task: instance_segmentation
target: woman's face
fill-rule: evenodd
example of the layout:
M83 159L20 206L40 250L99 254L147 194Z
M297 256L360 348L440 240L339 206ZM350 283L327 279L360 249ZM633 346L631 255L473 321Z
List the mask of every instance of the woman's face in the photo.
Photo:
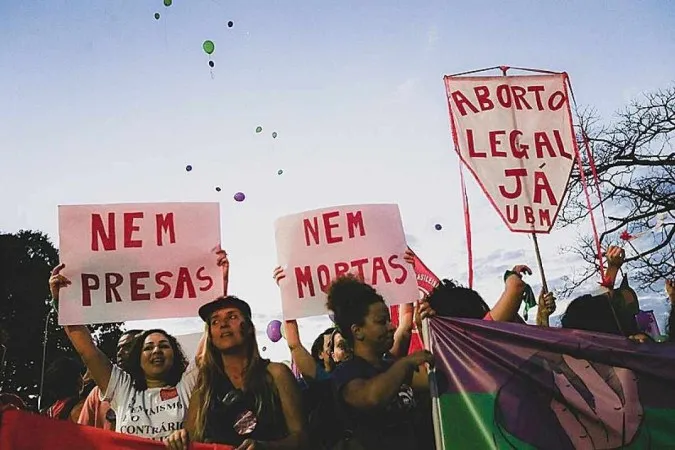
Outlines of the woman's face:
M245 341L244 327L245 319L240 310L236 308L225 308L215 311L211 316L209 326L211 341L216 348L221 351L241 346Z
M343 336L339 333L335 333L333 339L332 358L335 363L339 363L344 361L349 358L350 354L347 344Z
M151 333L144 340L141 353L141 367L146 377L153 379L161 379L164 374L170 370L173 365L174 359L174 352L169 340L163 333Z
M393 344L395 327L391 324L389 309L384 302L380 301L370 304L368 312L364 320L364 324L360 328L361 341L366 345L377 350L379 352L384 353L390 350Z

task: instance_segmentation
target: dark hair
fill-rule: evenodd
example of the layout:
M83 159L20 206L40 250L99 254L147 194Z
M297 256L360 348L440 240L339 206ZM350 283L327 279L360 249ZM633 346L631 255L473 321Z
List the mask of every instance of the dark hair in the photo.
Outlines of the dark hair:
M333 311L335 322L339 331L348 343L353 346L354 342L351 325L363 325L365 318L369 312L370 305L380 302L384 303L384 298L371 286L365 283L352 274L348 274L338 278L332 282L328 289L328 297L327 306L329 310Z
M316 338L311 348L311 354L317 363L321 361L320 356L324 349L324 336L331 336L335 328L333 327L327 329Z
M453 281L444 278L435 289L429 294L428 299L431 308L435 310L437 315L441 317L469 318L476 319L482 319L490 312L490 308L478 293L472 289L464 287Z
M51 363L45 372L44 390L54 401L72 397L78 396L82 387L82 376L85 369L83 364L79 361L75 359L67 357L61 357Z
M611 299L605 294L596 296L586 295L575 298L568 306L561 319L561 324L563 328L568 328L619 335L629 336L637 333L638 329L636 319L632 315L621 308L612 307Z
M131 335L136 336L144 332L140 329L131 329L133 330L128 330L123 332L120 337L120 339L124 336Z
M129 373L133 381L135 389L142 391L147 390L147 385L145 375L141 366L140 360L144 342L148 335L155 333L161 333L167 338L173 350L174 355L173 364L166 374L165 379L166 383L171 386L175 386L180 380L188 365L187 359L180 345L176 339L165 331L161 329L150 329L143 332L135 338L134 343L130 351L128 359L123 369Z

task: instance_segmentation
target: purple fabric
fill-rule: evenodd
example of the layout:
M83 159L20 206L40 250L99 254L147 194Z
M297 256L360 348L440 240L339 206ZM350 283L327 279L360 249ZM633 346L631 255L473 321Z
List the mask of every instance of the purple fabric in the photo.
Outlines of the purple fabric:
M675 345L663 343L635 343L621 336L480 320L436 318L430 322L432 348L436 361L439 396L446 394L490 393L495 396L494 423L485 423L486 428L506 439L515 437L538 448L569 449L585 447L591 441L593 448L614 448L632 443L642 444L644 439L650 439L648 427L644 427L644 411L648 409L674 409L668 421L669 431L675 429Z

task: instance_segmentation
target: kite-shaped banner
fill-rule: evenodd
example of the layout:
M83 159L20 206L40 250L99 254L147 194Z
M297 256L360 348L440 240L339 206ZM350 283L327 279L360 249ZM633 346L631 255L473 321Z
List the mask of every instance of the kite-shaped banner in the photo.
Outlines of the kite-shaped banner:
M565 73L551 75L483 77L445 76L445 82L455 148L464 164L468 167L510 230L516 232L548 233L555 222L578 151L574 133Z

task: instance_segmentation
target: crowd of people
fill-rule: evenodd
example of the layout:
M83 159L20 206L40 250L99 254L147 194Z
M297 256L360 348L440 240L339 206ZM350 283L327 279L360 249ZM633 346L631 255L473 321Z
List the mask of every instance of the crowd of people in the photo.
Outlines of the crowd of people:
M261 357L249 303L226 292L230 266L226 253L219 249L216 263L221 267L225 286L223 296L201 306L198 313L204 322L204 333L193 361L188 361L175 337L161 329L128 330L119 339L115 363L97 347L86 325L64 325L64 330L83 362L65 358L55 361L45 373L45 389L56 401L39 412L49 417L165 442L166 448L183 449L193 442L230 444L239 450L280 449L434 449L428 370L434 365L434 355L427 350L409 351L413 328L422 329L422 320L436 316L519 323L528 326L518 313L529 289L522 276L531 273L530 267L518 264L504 274L504 291L491 309L478 292L445 279L426 297L401 306L398 327L393 326L386 300L375 289L350 273L333 281L327 291L327 305L335 325L319 334L309 350L302 345L297 321L285 321L285 336L298 376L285 365ZM637 295L625 282L615 286L625 255L620 247L610 247L606 253L608 267L599 292L573 299L562 316L562 327L620 335L639 343L653 340L639 328L634 315L639 308ZM541 292L538 301L537 326L549 326L548 319L557 307L552 293ZM49 282L53 300L58 304L59 292L70 284L60 265L53 270ZM2 393L3 408L26 409L25 404L16 396ZM675 305L675 282L666 281L666 294ZM279 266L272 273L278 285L287 276ZM409 250L404 257L410 265L414 256Z

